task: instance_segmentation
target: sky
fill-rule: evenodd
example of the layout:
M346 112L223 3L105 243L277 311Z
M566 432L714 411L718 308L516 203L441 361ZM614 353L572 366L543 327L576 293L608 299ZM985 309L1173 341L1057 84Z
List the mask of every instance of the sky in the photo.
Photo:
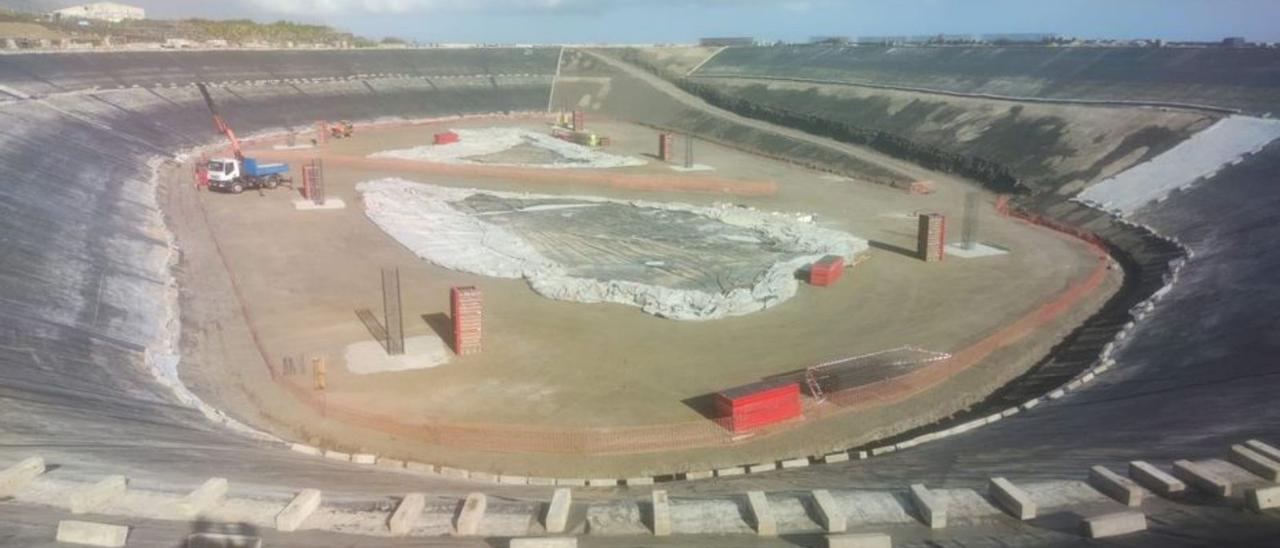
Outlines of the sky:
M1163 38L1167 40L1217 41L1226 36L1243 36L1252 41L1280 41L1280 0L216 0L116 0L146 8L150 17L250 18L266 22L281 19L326 24L367 37L397 36L422 42L613 43L690 42L705 36L751 36L764 40L804 41L813 36L855 36L1039 32L1086 38ZM90 0L0 0L0 5L24 8L77 4Z

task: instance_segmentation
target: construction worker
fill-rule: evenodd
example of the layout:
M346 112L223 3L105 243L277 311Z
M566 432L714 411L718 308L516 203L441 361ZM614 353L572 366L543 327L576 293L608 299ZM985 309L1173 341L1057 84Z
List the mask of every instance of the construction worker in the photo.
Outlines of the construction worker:
M314 379L314 389L320 391L326 390L327 385L327 368L325 360L322 358L313 358L312 363Z
M198 162L195 168L196 186L197 191L208 188L209 184L209 176L207 164L206 162Z

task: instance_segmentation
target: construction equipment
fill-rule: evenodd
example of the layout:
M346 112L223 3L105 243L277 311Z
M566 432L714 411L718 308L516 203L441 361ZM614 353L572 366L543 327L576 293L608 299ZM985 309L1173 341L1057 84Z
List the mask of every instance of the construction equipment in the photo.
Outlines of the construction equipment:
M260 163L254 159L245 157L235 133L219 112L213 99L204 82L196 84L213 116L216 129L225 136L229 141L233 158L215 158L210 160L207 165L209 188L238 194L247 189L274 188L283 183L292 183L291 179L285 176L289 169L287 165L282 163Z
M354 129L353 125L350 121L344 120L329 128L331 137L335 139L349 138L353 137Z

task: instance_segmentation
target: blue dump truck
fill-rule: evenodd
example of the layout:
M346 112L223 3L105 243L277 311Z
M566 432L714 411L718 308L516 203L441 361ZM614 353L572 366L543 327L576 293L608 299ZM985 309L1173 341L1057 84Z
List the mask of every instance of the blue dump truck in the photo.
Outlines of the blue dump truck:
M210 189L238 194L247 189L273 189L283 183L292 183L291 179L285 176L289 169L286 163L260 163L252 158L237 159L233 158L217 158L209 161L207 168Z

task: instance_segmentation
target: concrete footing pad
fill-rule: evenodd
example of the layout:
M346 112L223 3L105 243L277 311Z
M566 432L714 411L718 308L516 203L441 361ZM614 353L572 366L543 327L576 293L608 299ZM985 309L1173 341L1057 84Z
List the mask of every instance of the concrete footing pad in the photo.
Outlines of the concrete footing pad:
M1246 492L1246 503L1252 510L1259 511L1280 508L1280 486L1272 486L1252 489Z
M10 496L19 492L45 471L45 465L42 457L29 457L7 468L0 472L0 497Z
M294 209L300 211L323 210L330 210L345 209L346 205L343 200L335 198L331 198L326 200L323 204L317 204L311 200L294 200L293 205Z
M651 495L652 513L652 530L655 536L669 536L672 532L670 502L666 490L654 490Z
M1173 474L1187 484L1210 494L1222 497L1230 497L1232 493L1232 485L1228 480L1191 461L1181 460L1173 462Z
M1280 481L1280 462L1274 461L1251 448L1241 445L1233 445L1230 449L1229 458L1230 462L1270 482Z
M1089 538L1105 538L1138 532L1146 530L1147 526L1145 515L1139 512L1122 512L1086 518L1083 524L1083 534Z
M1167 497L1185 491L1186 487L1185 483L1151 464L1144 461L1131 461L1129 465L1129 476L1136 482L1146 488L1162 496Z
M577 539L572 537L562 537L558 538L550 537L542 538L514 538L510 540L509 547L512 548L577 548Z
M409 493L402 500L388 522L389 529L393 535L404 536L410 533L419 520L425 506L425 495L421 493Z
M1129 507L1136 507L1141 505L1144 492L1140 486L1134 482L1117 474L1102 466L1095 466L1090 469L1089 481L1090 485L1102 493Z
M827 533L844 533L847 528L847 517L829 491L825 490L814 490L812 494L816 512L819 523Z
M190 493L177 505L176 510L180 517L191 518L217 505L226 495L228 488L228 481L224 478L211 478Z
M748 494L748 503L752 516L753 521L758 535L763 536L777 536L777 526L776 521L769 503L763 491L750 491Z
M566 488L557 488L554 493L552 500L548 506L544 520L545 528L548 533L561 533L565 531L567 524L572 504L572 495L570 489Z
M910 486L910 493L913 504L923 523L932 529L946 528L947 523L947 501L931 492L922 484L915 484Z
M60 543L105 547L125 547L130 529L126 526L114 525L72 520L64 520L59 522L56 534L56 541Z

